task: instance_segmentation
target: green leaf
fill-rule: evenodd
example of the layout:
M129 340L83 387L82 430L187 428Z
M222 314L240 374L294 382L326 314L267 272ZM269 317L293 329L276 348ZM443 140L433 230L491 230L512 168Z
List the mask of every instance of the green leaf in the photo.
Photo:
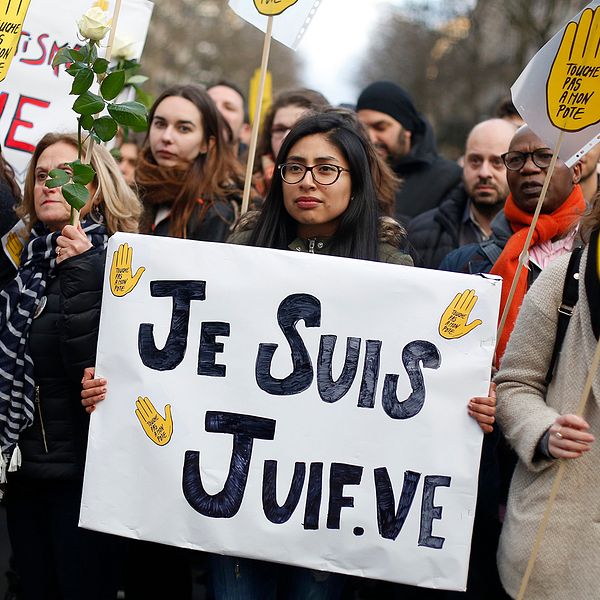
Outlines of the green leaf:
M141 89L136 87L136 94L135 99L142 104L149 110L154 102L154 97L150 94ZM147 128L145 126L144 130Z
M141 85L146 82L149 78L147 76L141 75L135 75L126 80L126 85L132 85L134 86Z
M67 69L66 67L66 71L69 75L74 76L82 69L86 67L87 66L83 63L79 62L74 62L76 63L71 63L71 64Z
M89 191L85 186L78 183L68 183L62 187L62 193L68 204L76 210L80 211L86 204L89 198Z
M102 74L106 72L108 68L110 62L103 58L99 58L94 61L93 66L93 71L97 74Z
M82 163L79 159L68 164L72 168L73 174L72 179L74 183L80 184L85 186L93 181L96 174L95 171L91 165Z
M135 128L147 128L147 112L145 107L138 102L132 101L119 104L108 104L108 112L120 125L129 126Z
M78 97L73 104L73 110L77 113L83 115L91 115L99 113L105 108L105 101L99 96L87 91Z
M76 95L80 95L88 91L92 84L94 79L94 75L93 71L89 68L85 67L80 69L75 75L72 87L70 93Z
M85 115L81 117L80 116L79 122L82 128L88 131L93 127L94 123L94 119L93 115Z
M105 100L112 100L117 97L119 93L123 90L125 83L125 71L119 70L111 73L104 79L100 87L100 92Z
M52 66L55 67L61 64L64 64L80 62L85 60L85 55L79 51L72 49L68 47L63 47L58 50L54 57L52 62Z
M108 116L104 116L99 118L94 121L94 131L96 134L102 141L107 142L113 139L117 133L118 126L116 121L112 118Z
M45 183L45 186L51 189L55 188L60 187L68 183L71 179L71 175L65 171L61 169L52 169L48 174L48 178Z
M88 62L92 64L95 62L98 57L97 51L97 47L95 42L93 42L89 44L90 48L87 56Z

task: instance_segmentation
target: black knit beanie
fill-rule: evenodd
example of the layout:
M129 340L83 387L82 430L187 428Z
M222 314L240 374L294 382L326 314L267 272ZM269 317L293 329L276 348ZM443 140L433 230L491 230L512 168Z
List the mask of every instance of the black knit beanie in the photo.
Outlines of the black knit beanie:
M424 124L423 120L417 111L408 93L394 83L387 81L379 81L370 85L363 90L358 99L356 107L356 111L363 109L373 110L387 114L399 122L406 129L416 134L422 132L424 128Z

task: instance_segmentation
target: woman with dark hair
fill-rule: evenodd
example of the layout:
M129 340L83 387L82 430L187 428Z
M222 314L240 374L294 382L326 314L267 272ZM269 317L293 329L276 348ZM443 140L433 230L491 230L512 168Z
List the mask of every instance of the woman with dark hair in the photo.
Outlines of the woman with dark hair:
M376 186L369 158L372 150L368 138L355 128L347 114L330 111L325 113L309 115L295 124L284 141L278 155L271 188L260 213L252 212L244 216L228 242L284 250L289 250L406 265L412 265L411 257L400 250L405 243L405 230L390 217L380 217ZM340 597L345 579L340 575L228 556L210 555L215 600L239 600L252 598L270 600L280 597L290 600L334 600ZM82 402L88 411L93 411L96 403L105 399L106 380L90 379L83 382Z
M296 122L307 113L324 110L330 106L327 99L317 91L305 88L286 91L280 93L268 110L261 128L261 133L258 140L254 169L253 183L259 194L265 196L270 186L274 170L275 160L285 138Z
M188 84L170 87L157 98L149 113L149 131L141 153L135 176L145 210L140 228L142 232L205 241L225 241L238 217L243 185L242 171L225 136L226 126L213 101L201 85Z
M371 148L369 140L357 130L346 114L330 111L325 113L310 115L297 123L283 142L277 160L271 187L260 214L250 213L244 218L229 241L264 247L301 250L347 257L409 265L413 263L409 256L399 251L405 240L405 233L401 226L391 219L380 219L376 186L371 167Z
M12 279L15 269L13 261L18 253L19 248L22 248L22 243L18 235L9 233L19 220L14 209L21 198L21 191L15 180L13 169L5 160L0 151L0 238L2 238L2 252L0 252L0 291L6 283Z
M26 236L15 277L5 287L0 297L0 433L2 476L8 470L6 489L7 523L20 582L19 597L24 600L81 599L112 600L116 597L119 541L114 537L78 528L89 418L78 402L84 367L95 362L107 239L115 231L136 232L142 205L126 183L110 153L101 146L94 146L90 159L97 176L88 186L91 198L80 213L80 227L70 225L70 208L59 189L45 186L49 173L56 168L68 170L78 156L77 138L73 135L51 133L44 136L33 153L26 178L23 200L17 211L25 224Z

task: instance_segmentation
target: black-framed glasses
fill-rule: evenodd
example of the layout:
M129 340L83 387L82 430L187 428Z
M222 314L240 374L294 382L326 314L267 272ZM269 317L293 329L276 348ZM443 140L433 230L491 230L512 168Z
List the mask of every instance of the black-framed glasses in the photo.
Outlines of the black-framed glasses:
M531 152L510 151L501 155L501 157L507 170L518 171L523 168L529 156L536 166L542 169L548 168L551 162L553 154L552 150L549 148L541 148Z
M289 184L297 184L303 180L307 172L310 172L314 181L319 184L324 185L332 185L338 180L342 172L349 172L349 170L336 165L328 164L320 164L311 166L307 166L299 163L282 163L279 168L283 181Z

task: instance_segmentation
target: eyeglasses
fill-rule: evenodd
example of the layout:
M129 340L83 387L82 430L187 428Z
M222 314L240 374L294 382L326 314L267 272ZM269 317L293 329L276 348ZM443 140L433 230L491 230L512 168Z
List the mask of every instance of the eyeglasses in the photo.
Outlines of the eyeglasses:
M342 172L349 172L349 170L332 164L321 164L309 166L297 163L285 163L278 166L283 180L283 181L289 184L296 184L301 182L304 178L307 172L310 172L314 181L319 184L324 185L332 185L338 180Z
M541 148L531 152L510 151L500 156L501 157L507 169L513 171L517 171L521 170L527 161L528 157L530 157L535 165L541 169L548 168L551 162L553 154L551 149L547 148Z

